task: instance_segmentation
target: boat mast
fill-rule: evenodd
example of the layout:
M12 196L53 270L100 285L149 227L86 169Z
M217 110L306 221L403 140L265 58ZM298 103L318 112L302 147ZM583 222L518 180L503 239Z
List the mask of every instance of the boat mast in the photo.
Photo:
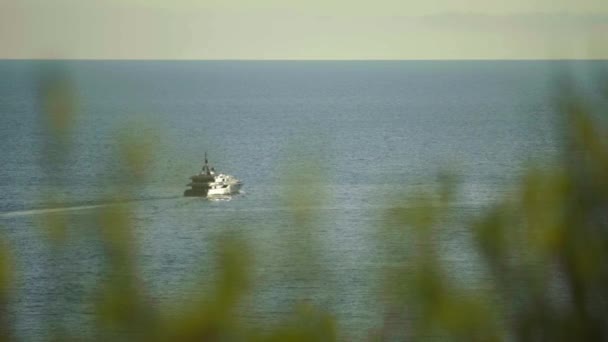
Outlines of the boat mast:
M208 175L210 174L210 170L208 165L207 152L205 152L204 157L204 162L203 171Z

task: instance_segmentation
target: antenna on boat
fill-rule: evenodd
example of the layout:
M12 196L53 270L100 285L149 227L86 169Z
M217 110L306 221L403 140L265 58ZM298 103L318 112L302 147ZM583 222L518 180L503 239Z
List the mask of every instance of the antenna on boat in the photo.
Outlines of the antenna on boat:
M204 157L204 164L202 169L202 173L203 172L208 175L210 174L210 170L208 165L207 152L205 152Z

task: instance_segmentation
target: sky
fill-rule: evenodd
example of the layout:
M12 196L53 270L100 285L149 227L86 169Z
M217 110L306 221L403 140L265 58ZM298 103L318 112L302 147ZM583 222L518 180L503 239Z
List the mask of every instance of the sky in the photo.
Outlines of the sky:
M380 0L368 1L346 0L310 0L306 1L250 0L0 0L0 58L16 59L45 58L90 59L364 59L608 59L608 0Z

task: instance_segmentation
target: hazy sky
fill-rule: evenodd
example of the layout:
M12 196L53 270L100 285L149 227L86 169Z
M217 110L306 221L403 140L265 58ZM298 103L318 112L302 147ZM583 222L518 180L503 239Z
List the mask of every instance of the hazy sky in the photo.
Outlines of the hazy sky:
M305 1L249 0L202 1L186 0L0 0L0 58L28 58L199 59L477 59L608 58L608 0L382 0L368 1L346 0Z

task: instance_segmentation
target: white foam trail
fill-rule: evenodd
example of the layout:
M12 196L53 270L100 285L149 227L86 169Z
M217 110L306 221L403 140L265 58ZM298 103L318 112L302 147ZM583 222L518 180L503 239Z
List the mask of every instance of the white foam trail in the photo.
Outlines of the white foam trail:
M112 202L100 204L95 204L78 206L64 207L50 208L36 209L15 211L0 213L0 218L5 218L25 216L36 215L59 212L76 211L95 209L97 208L115 205L122 203L132 203L155 200L170 200L175 199L182 198L182 196L167 196L163 197L156 197L140 199L133 199L120 202Z
M232 196L228 195L211 195L213 196L208 196L207 199L211 201L230 201L232 198Z
M10 212L0 213L0 218L7 218L25 216L38 215L59 212L61 212L87 210L93 209L110 205L111 204L100 204L98 205L92 205L71 207L55 208L38 209L17 211Z

